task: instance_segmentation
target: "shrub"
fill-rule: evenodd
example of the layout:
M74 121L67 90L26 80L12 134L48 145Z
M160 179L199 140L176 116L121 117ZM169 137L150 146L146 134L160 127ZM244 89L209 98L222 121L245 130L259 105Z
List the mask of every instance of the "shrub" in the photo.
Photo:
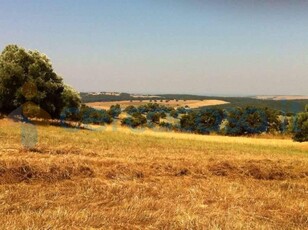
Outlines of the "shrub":
M167 116L165 112L160 112L160 118L165 119Z
M121 113L121 108L119 104L115 105L112 105L108 111L108 114L113 118L118 118L118 117Z
M132 114L132 117L128 117L123 119L121 122L122 125L125 125L130 127L135 128L139 126L141 126L147 123L147 121L145 117L140 113L137 112L137 113Z
M235 136L240 135L259 134L268 131L270 126L270 119L268 115L264 109L261 109L253 107L248 107L244 109L240 108L236 108L230 109L226 112L226 120L227 120L225 128L225 134Z
M170 113L170 116L174 118L178 118L179 114L176 110L172 110Z
M160 113L156 112L149 112L147 115L147 120L153 123L159 123L160 119Z
M112 121L112 117L108 114L109 113L105 110L100 109L100 110L89 107L83 104L77 116L79 121L82 123L87 124L97 124L101 125L106 124L110 124Z
M293 138L294 141L301 142L307 142L308 140L308 108L306 105L306 112L298 114L295 121L296 123L296 127L295 132Z
M137 108L131 105L131 106L126 107L124 110L124 112L125 112L131 115L134 113L138 112Z
M223 111L219 109L205 109L207 110L202 110L188 113L187 115L182 116L181 120L180 118L181 129L185 131L195 132L203 134L208 134L211 132L218 132L220 128L220 125L223 119L224 115L223 116Z
M187 112L185 108L184 107L181 107L177 108L178 115L179 114L186 114Z
M162 121L164 122L160 122L159 125L161 127L165 128L169 130L172 130L173 129L173 125L170 123L166 122Z
M196 131L196 126L194 116L195 118L195 114L191 113L190 112L189 114L182 116L180 120L180 124L181 130L186 131L187 131L191 132Z

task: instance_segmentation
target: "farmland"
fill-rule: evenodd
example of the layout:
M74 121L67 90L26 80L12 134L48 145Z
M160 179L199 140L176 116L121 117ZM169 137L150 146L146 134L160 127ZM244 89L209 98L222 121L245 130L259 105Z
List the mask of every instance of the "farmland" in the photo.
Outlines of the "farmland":
M308 230L308 80L307 49L308 1L53 1L12 1L2 1L0 13L0 230L53 230L98 229L123 230Z
M20 124L0 119L0 211L2 215L0 222L3 229L17 229L67 228L73 226L77 228L132 229L230 229L306 229L308 221L308 145L293 142L289 139L272 139L266 136L257 138L239 137L206 136L141 129L132 129L115 126L102 127L96 126L93 131L68 129L49 126L37 126L38 144L34 149L24 149L21 145Z
M228 102L220 100L158 100L154 101L160 105L164 105L174 107L184 107L195 108L211 106L219 105L228 104ZM142 100L140 101L119 101L101 102L97 102L87 103L88 106L99 109L108 109L113 105L118 104L123 108L125 108L129 106L136 106L145 105L152 102L152 100Z

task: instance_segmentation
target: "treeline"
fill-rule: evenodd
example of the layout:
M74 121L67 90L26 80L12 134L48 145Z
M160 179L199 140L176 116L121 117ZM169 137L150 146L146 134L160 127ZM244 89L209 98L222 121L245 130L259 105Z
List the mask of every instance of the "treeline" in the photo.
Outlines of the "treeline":
M267 108L263 109L252 107L247 107L245 108L234 108L225 110L219 109L205 109L198 111L194 111L189 113L181 118L180 122L182 130L203 134L218 133L220 134L236 136L247 135L259 134L264 133L282 133L286 131L287 118L283 117L278 111L272 110Z
M287 116L283 113L277 110L273 110L268 108L259 108L253 107L225 109L213 108L197 110L193 110L184 107L180 107L176 109L172 107L155 103L147 103L149 104L137 106L129 106L122 111L119 105L114 105L108 110L99 110L85 106L82 107L75 119L83 123L106 124L110 124L116 119L120 120L122 125L134 128L141 127L146 127L150 128L157 127L162 127L173 131L194 133L201 134L216 134L232 136L243 136L256 135L265 133L274 134L292 134L294 139L301 142L308 141L308 105L306 108L306 112L300 113L294 116ZM119 119L119 115L124 112L126 116Z
M178 118L180 114L186 114L186 108L182 107L175 109L172 107L164 105L160 105L156 103L149 103L145 105L141 105L137 107L132 106L128 106L124 111L125 112L130 116L125 118L121 121L122 125L126 125L132 127L136 127L141 126L146 124L151 128L155 125L159 125L168 128L173 128L173 124L165 122L161 122L161 119L166 119L167 117L168 116L174 118Z
M229 109L231 109L235 107L239 107L243 108L251 106L259 108L269 108L271 109L280 111L288 116L296 115L298 113L303 112L305 111L305 107L308 103L308 99L294 100L271 100L259 99L251 98L229 97L227 98L220 98L220 100L228 101L230 103L228 104L218 105L212 106L212 108Z
M97 94L94 94L82 92L80 94L83 103L98 102L102 102L119 101L132 100L136 101L153 99L157 100L161 98L159 97L134 97L127 93L121 93L118 95L109 95L101 93Z
M109 110L100 109L96 109L88 106L83 103L80 109L72 108L68 108L63 111L60 117L62 121L74 121L79 122L85 124L97 124L101 125L108 124L112 123L115 119L119 119L119 115L124 112L127 115L121 119L121 124L126 125L132 127L138 127L146 125L160 124L161 119L166 119L168 115L174 118L178 118L180 114L187 114L187 109L183 107L180 107L176 109L168 106L160 105L156 103L149 103L147 104L136 107L133 106L129 106L122 111L119 105L112 105Z

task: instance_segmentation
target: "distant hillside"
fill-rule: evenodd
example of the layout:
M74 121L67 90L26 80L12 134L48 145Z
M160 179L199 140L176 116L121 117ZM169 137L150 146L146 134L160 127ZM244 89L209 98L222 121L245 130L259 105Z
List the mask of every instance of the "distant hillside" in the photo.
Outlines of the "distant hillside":
M125 93L115 93L117 92L111 93L102 92L100 93L89 93L84 92L80 93L82 100L83 103L96 102L105 102L133 100L137 100L156 99L162 99L158 96L148 95L137 95Z
M225 108L240 107L245 107L249 106L262 107L260 108L266 107L281 111L287 113L296 113L305 111L305 107L308 103L308 99L298 99L286 100L262 99L247 97L215 97L192 95L178 95L169 94L165 95L159 95L167 99L172 99L170 98L179 99L185 99L187 100L192 99L196 100L200 99L204 99L219 100L229 102L229 104L217 105L211 107L227 109Z
M288 113L296 113L304 111L305 107L308 103L308 99L293 99L283 100L283 97L279 100L272 98L267 99L263 99L248 97L228 97L206 96L197 95L181 94L171 94L149 95L138 95L126 93L109 93L104 92L100 93L81 93L82 101L83 103L96 102L110 102L123 101L150 100L219 100L229 102L229 104L217 105L211 107L227 108L238 107L256 106L254 107L266 107L282 111Z
M276 95L274 96L255 96L254 98L258 99L262 99L277 100L308 100L308 96L298 95Z
M235 97L229 98L230 97L226 97L224 98L220 98L220 100L224 100L230 102L230 104L221 105L215 106L217 107L227 109L225 108L238 107L245 107L249 106L262 107L266 107L281 111L287 113L296 113L305 111L305 107L308 103L308 99L298 100L266 100L260 99Z

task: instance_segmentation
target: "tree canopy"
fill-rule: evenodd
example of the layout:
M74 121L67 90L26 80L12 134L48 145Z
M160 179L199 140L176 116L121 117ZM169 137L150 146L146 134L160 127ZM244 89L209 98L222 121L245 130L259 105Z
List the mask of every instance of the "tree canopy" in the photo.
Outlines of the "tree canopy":
M297 116L295 120L296 126L297 126L293 137L294 140L300 142L304 142L308 141L308 106L307 104L305 111L307 112L299 113Z
M16 45L7 45L0 55L0 112L6 113L10 113L27 102L31 102L37 105L46 112L53 118L59 117L64 108L74 107L79 109L81 101L79 94L72 88L63 83L63 79L54 72L51 62L47 56L37 51L26 50L23 48Z

